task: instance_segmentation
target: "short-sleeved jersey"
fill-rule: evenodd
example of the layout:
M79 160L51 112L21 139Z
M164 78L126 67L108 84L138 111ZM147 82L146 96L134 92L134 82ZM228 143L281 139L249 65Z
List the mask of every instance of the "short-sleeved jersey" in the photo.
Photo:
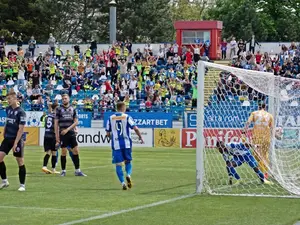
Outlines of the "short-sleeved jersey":
M230 156L243 156L247 154L251 154L251 153L250 149L245 146L244 143L240 142L230 142L225 145L228 152L224 152L223 155L224 160L227 161L228 161Z
M26 114L24 110L20 107L14 108L14 109L10 106L6 108L6 113L7 115L5 129L5 138L16 138L19 129L19 125L25 125L26 123Z
M78 118L78 115L76 110L73 106L69 105L68 107L61 106L56 109L55 120L57 118L60 131L61 131L71 126L74 122L74 120ZM67 133L67 134L71 135L75 135L75 133L74 128Z
M117 113L109 117L107 122L106 129L107 132L111 132L111 142L112 148L113 150L130 149L132 148L131 129L132 129L136 126L134 120L129 115L122 113Z
M50 113L45 119L45 132L44 137L49 138L55 138L54 122L55 116L53 113Z
M252 112L248 120L249 123L253 122L254 123L253 132L253 136L254 138L261 137L266 137L264 138L270 139L271 133L271 129L273 126L273 115L263 110L257 110L259 111Z

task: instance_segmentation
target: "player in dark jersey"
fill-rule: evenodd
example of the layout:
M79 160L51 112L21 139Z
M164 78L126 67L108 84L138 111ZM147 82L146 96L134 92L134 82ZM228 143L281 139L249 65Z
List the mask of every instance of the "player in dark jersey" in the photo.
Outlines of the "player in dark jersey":
M8 155L11 149L13 150L13 156L15 156L17 162L19 167L19 175L20 187L17 191L25 191L26 169L24 163L24 143L22 139L24 128L26 121L26 115L23 109L18 105L17 96L15 92L11 89L7 97L7 100L9 105L6 109L6 114L7 114L5 127L4 128L4 139L1 144L0 149L0 175L2 179L2 184L0 185L0 189L7 188L9 184L6 173L6 166L4 162L5 155Z
M55 120L56 145L60 145L62 149L61 156L61 170L62 168L61 176L66 176L66 163L67 147L69 146L72 150L75 169L75 176L87 176L81 172L80 168L79 151L76 136L75 128L78 124L78 118L77 111L69 104L70 100L69 95L65 94L62 97L62 105L56 109Z
M44 157L42 171L46 173L47 174L58 174L60 173L55 170L57 159L57 152L58 146L56 146L56 142L54 129L55 111L59 104L55 103L50 105L49 106L49 114L46 116L45 121L45 125L44 144L44 149L45 153L46 153ZM47 168L48 163L50 156L51 154L52 156L51 161L52 167L52 171L48 169Z

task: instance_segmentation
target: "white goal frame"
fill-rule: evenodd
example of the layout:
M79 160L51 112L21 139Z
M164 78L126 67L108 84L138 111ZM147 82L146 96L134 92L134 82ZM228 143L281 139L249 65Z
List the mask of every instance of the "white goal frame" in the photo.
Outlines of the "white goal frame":
M206 62L202 61L199 61L197 67L197 109L197 131L196 139L197 137L196 144L197 142L196 149L196 193L200 194L208 191L208 194L217 195L241 196L271 197L290 198L300 198L300 195L283 195L253 194L236 194L232 193L232 194L228 193L224 194L212 193L205 188L206 184L205 173L205 162L204 164L205 156L205 148L204 125L204 108L205 110L204 100L205 80ZM275 96L269 96L268 108L269 114L270 112L274 117L276 112L275 105ZM270 152L270 157L272 157L272 152ZM273 86L275 85L273 81ZM221 70L223 70L219 68L217 68ZM271 143L273 145L275 144ZM210 64L212 63L207 63ZM277 165L272 165L275 166Z

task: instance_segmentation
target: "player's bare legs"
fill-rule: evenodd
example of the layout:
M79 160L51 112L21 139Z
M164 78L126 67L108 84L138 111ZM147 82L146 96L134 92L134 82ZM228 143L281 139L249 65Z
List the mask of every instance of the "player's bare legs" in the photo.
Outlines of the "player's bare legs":
M18 191L25 191L25 186L26 172L26 168L24 164L24 158L22 157L16 157L16 160L19 167L19 173L20 189L19 187Z
M0 152L0 174L2 181L2 183L0 185L0 189L1 189L5 188L9 186L9 184L6 173L6 166L4 162L4 157L5 159L6 153L4 152Z

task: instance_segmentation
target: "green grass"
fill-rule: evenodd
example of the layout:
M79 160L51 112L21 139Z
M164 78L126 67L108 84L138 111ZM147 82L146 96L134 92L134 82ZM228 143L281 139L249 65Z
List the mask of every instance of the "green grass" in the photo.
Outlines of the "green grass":
M68 158L67 177L42 174L41 169L43 154L41 148L27 147L25 158L28 174L26 192L22 193L17 192L18 184L18 171L16 163L10 154L6 159L7 170L11 187L0 191L0 225L40 225L54 225L105 214L174 198L193 193L195 189L195 150L177 149L134 149L133 174L134 186L132 190L122 191L115 174L114 168L111 164L111 151L107 148L81 148L81 168L89 177L74 177L73 168ZM283 225L291 224L300 219L300 200L296 199L244 197L211 196L204 194L170 203L91 221L81 224L100 225L117 225L121 224L140 225L200 225L242 224ZM243 188L244 192L250 191L251 187ZM216 171L211 171L217 177L220 172Z

